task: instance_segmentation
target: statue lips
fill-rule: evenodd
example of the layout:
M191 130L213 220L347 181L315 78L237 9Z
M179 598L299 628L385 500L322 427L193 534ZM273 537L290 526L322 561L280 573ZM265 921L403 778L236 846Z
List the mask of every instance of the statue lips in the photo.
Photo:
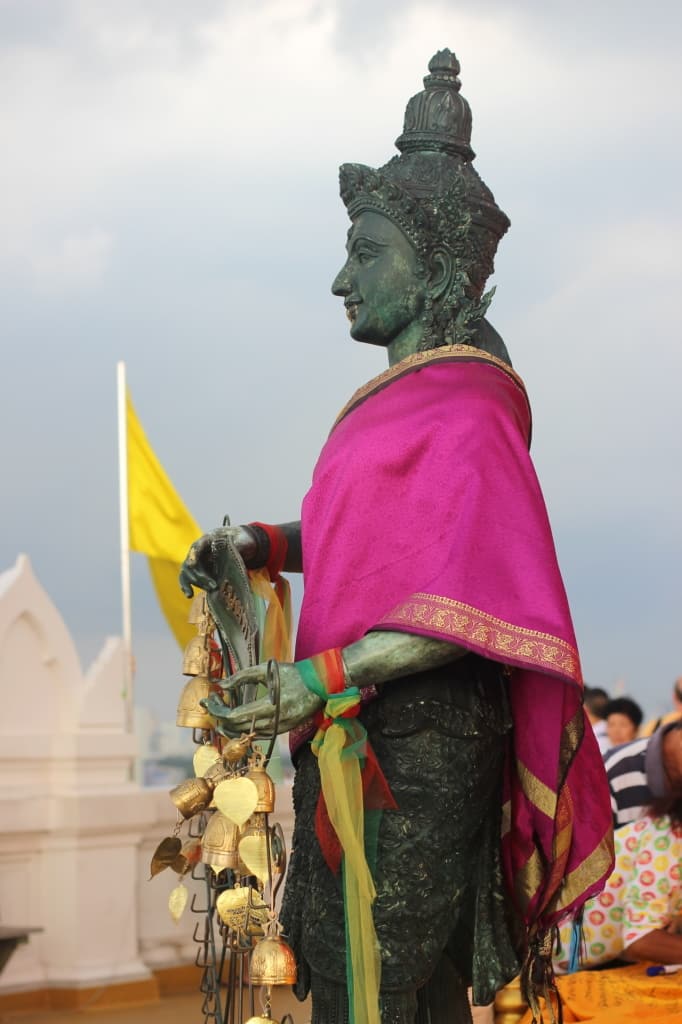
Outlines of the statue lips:
M344 304L347 318L351 324L355 322L357 315L357 308L360 303L360 300L355 300L351 301L346 301Z

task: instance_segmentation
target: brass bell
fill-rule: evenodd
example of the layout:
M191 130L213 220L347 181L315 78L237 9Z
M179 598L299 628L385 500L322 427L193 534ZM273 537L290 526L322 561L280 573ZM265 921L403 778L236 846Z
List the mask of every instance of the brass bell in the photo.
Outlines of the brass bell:
M209 664L209 655L204 637L196 635L189 642L185 648L183 656L183 664L182 671L184 675L191 676L207 675Z
M245 757L251 745L254 734L244 734L238 739L232 739L225 743L222 750L223 759L228 763L235 764Z
M238 848L239 838L239 828L217 809L213 814L204 832L201 842L201 861L213 867L237 869L239 864Z
M213 785L204 778L191 778L181 783L170 791L170 798L185 819L189 819L209 806L213 793Z
M202 591L198 591L193 597L190 604L190 608L187 621L191 624L204 626L203 620L207 614L207 607L206 594Z
M253 1016L246 1021L246 1024L280 1024L277 1020L267 1016Z
M278 935L271 934L258 942L251 955L249 971L249 978L253 986L270 985L295 985L297 974L296 962L293 952L287 943Z
M274 811L275 803L275 787L263 764L263 755L258 752L249 763L249 768L246 777L252 780L256 786L258 791L258 802L255 808L255 812L266 813L270 813Z
M199 702L203 699L208 698L210 691L210 682L206 675L197 675L189 680L184 687L177 707L176 726L201 729L211 729L214 723L211 716Z

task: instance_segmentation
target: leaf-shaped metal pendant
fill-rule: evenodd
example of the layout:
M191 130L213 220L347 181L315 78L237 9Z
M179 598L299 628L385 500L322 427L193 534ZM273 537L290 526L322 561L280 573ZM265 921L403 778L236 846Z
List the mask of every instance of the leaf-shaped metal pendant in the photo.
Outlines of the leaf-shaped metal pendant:
M222 781L216 786L213 796L213 802L218 809L235 824L239 826L246 822L253 813L258 803L258 791L254 782L250 779L242 777Z
M269 911L261 896L255 889L248 887L225 889L218 897L216 901L216 908L220 919L234 931L242 932L252 936L259 936L263 934L263 929L268 919Z
M169 898L168 906L172 919L177 923L181 918L187 904L189 894L185 884L181 883L171 891Z
M191 841L183 845L181 852L177 854L171 865L172 870L180 875L184 875L188 873L195 864L199 862L201 855L201 843L198 841Z
M210 745L203 745L198 748L193 757L193 764L196 777L204 777L207 771L218 762L221 760L221 755L216 746Z
M172 865L182 848L182 842L177 836L164 838L157 847L152 857L150 868L150 878L154 878L153 877Z

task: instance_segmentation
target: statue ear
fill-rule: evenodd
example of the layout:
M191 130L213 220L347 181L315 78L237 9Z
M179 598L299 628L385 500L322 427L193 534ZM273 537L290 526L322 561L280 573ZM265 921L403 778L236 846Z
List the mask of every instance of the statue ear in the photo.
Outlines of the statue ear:
M446 296L451 289L454 279L454 261L452 255L444 249L436 249L429 257L429 267L428 288L431 299L437 302Z

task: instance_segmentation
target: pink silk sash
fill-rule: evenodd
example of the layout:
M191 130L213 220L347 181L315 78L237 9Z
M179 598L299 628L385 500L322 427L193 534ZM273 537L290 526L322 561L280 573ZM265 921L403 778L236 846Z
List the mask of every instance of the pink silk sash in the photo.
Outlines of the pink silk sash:
M358 390L339 417L320 456L302 510L305 591L297 638L297 659L355 642L371 630L383 629L437 637L511 667L510 695L514 722L504 785L502 849L508 887L525 922L543 928L570 913L601 888L612 867L611 811L608 789L598 748L583 713L581 671L572 624L544 503L528 450L531 428L530 411L523 383L507 365L469 346L453 346L411 356ZM291 737L293 748L307 736L304 729Z

